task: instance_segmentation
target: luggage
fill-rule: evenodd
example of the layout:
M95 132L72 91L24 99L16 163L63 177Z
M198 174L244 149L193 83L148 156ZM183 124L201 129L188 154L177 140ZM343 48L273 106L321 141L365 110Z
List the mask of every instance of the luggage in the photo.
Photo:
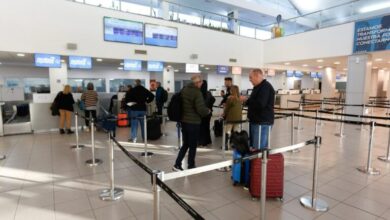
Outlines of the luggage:
M181 122L182 114L182 106L181 93L179 92L180 93L175 93L172 97L168 105L167 114L168 112L168 117L170 121Z
M151 118L150 117L147 121L147 139L150 140L155 140L159 139L162 135L161 131L161 127L159 118L155 117Z
M214 125L213 128L215 137L221 137L223 132L223 119L219 119L214 121Z
M283 199L284 177L284 157L280 152L279 154L269 155L267 166L267 176L266 197L274 198L278 198ZM250 194L254 197L260 197L261 181L261 172L262 162L261 158L251 160L250 179Z
M127 117L128 119L127 113L119 113L117 117L118 121L117 122L118 127L125 127L129 125L128 121Z
M236 163L232 165L232 171L231 169L232 174L231 179L232 177L233 185L243 185L247 187L249 184L249 179L250 161L248 160L241 163ZM234 150L233 153L233 159L238 159L242 157L242 156L238 151Z

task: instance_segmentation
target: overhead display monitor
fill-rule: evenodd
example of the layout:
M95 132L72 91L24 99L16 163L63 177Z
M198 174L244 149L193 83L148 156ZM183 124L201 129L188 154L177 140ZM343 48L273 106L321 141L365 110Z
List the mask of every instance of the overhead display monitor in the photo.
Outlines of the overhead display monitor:
M311 78L317 78L317 72L311 72L310 74Z
M148 45L166 47L177 48L178 30L177 28L151 24L145 24L145 45Z
M286 77L293 77L294 75L294 71L290 70L287 70L286 73Z
M342 78L341 74L337 73L336 76L336 80L340 80Z
M322 79L322 73L320 72L317 73L317 78Z
M135 44L143 44L143 23L139 22L132 21L114 18L108 17L104 17L104 40L107 41L119 42Z
M187 62L186 67L186 73L197 73L201 72L199 70L199 64L188 64Z
M241 75L242 73L242 68L240 67L235 66L233 67L232 68L232 74L235 75Z
M91 69L92 67L92 61L91 57L79 56L69 56L69 68L80 69Z
M294 74L295 77L298 78L302 78L303 77L303 73L300 71L295 71Z
M37 53L34 55L35 61L35 66L40 67L59 68L61 68L61 59L60 55L50 54Z
M147 71L156 72L162 72L164 68L163 62L157 61L148 61L147 64Z
M223 75L227 75L229 72L229 66L225 66L219 65L217 67L217 74Z
M129 71L141 71L142 69L142 62L141 60L137 60L125 59L124 62L124 70Z

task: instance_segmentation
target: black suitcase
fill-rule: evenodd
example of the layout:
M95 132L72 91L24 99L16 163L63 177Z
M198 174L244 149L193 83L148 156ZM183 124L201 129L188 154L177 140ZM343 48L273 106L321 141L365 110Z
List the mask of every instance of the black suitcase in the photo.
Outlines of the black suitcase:
M213 128L215 137L221 137L223 132L223 119L219 119L214 121L214 125Z
M147 121L147 139L150 140L155 140L159 139L162 135L161 131L161 127L159 118L155 117L156 118L149 118Z

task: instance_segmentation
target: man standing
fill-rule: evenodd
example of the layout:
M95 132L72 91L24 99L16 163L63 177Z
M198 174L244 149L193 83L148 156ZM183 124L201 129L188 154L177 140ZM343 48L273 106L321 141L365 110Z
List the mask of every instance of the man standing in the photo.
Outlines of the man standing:
M132 142L136 143L137 141L138 121L139 122L141 126L141 130L142 138L145 139L144 134L144 123L143 118L146 114L146 103L149 103L153 101L154 97L154 95L148 90L143 86L142 87L141 82L138 78L136 81L135 79L135 87L131 89L131 91L127 94L126 95L126 103L129 107L130 111L128 112L130 113L129 117L131 117L131 136L129 140L131 142Z
M173 167L173 171L178 171L183 170L182 165L181 165L187 151L189 148L188 163L188 169L195 168L195 159L198 142L200 131L201 118L206 116L211 112L206 106L200 89L202 85L202 79L200 75L196 75L191 77L192 83L183 88L181 92L182 112L182 118L181 122L183 139L183 145L180 149L175 164Z
M249 98L247 99L245 104L248 106L248 118L250 122L250 126L251 146L256 149L266 148L268 143L268 133L274 122L274 105L275 93L274 89L270 83L264 79L264 75L261 69L252 69L249 76L250 81L254 87L252 92ZM259 134L259 128L261 124L261 131Z
M224 84L226 88L226 91L225 95L221 98L223 98L220 104L220 106L222 106L223 108L223 106L226 102L228 98L231 94L230 90L233 84L232 83L232 78L230 77L225 77L224 82Z
M160 82L157 82L156 85L157 86L156 93L156 103L158 114L158 115L162 115L163 113L163 108L164 104L167 100L168 98L168 94L166 90L162 87ZM160 119L160 124L162 121L160 117Z

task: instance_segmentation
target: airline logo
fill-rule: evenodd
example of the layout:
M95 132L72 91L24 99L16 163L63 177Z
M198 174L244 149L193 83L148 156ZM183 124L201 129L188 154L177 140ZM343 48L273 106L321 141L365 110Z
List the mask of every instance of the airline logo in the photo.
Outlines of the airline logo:
M60 55L48 54L37 53L34 55L35 59L35 66L40 67L59 68L61 67L61 59Z
M69 56L69 66L70 68L87 69L91 69L92 67L92 61L91 57L75 56Z

